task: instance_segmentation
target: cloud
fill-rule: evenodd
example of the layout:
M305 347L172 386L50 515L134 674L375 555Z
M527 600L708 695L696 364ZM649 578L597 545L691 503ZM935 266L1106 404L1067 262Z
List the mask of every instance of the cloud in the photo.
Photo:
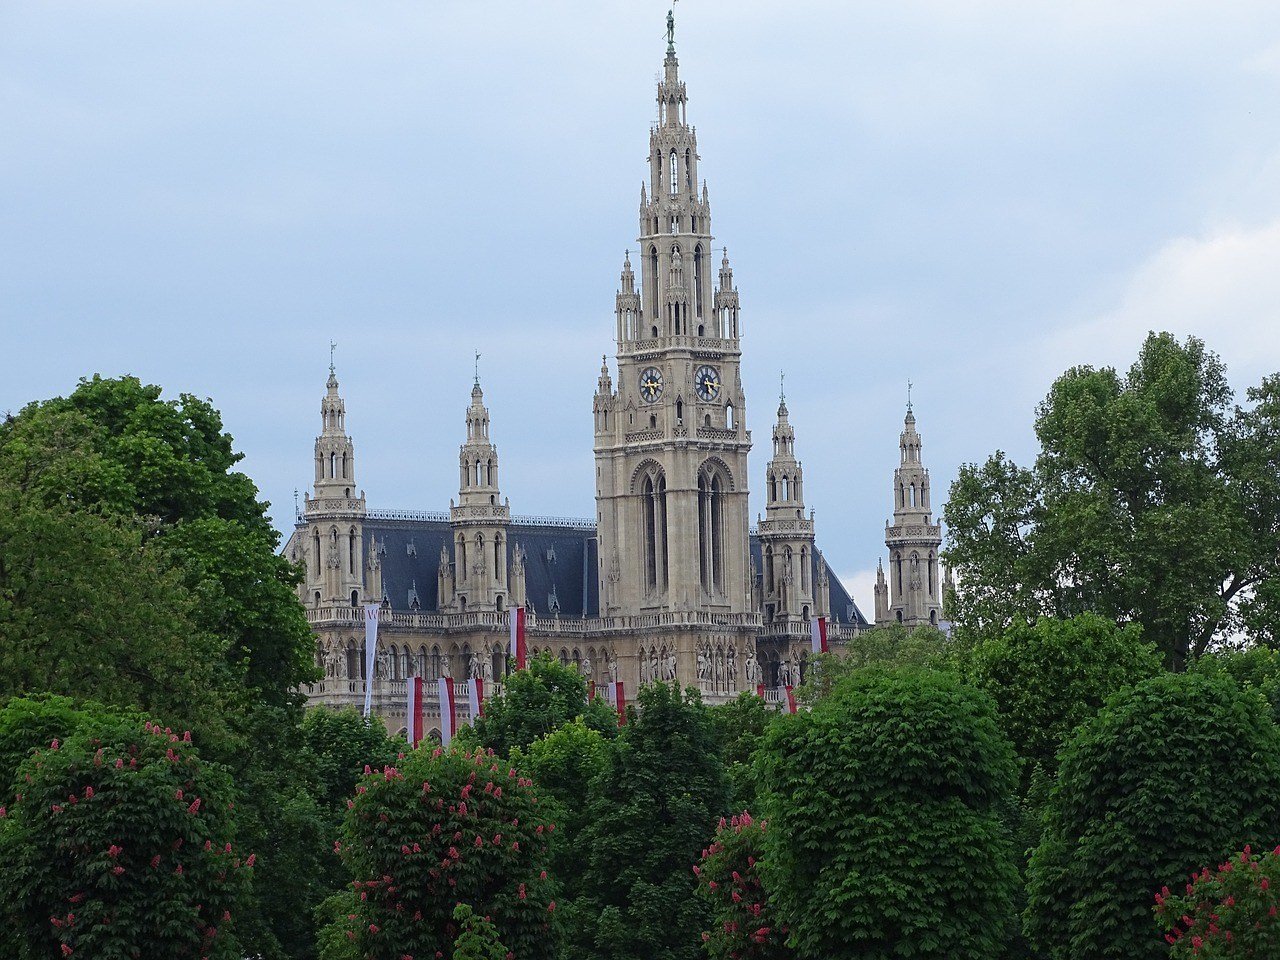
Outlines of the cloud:
M1123 284L1115 306L1082 323L1048 336L1039 355L1059 370L1067 363L1128 366L1148 331L1169 331L1180 336L1197 335L1222 357L1235 377L1256 380L1259 376L1280 370L1280 217L1257 226L1226 225L1196 237L1178 237L1167 242L1134 270Z

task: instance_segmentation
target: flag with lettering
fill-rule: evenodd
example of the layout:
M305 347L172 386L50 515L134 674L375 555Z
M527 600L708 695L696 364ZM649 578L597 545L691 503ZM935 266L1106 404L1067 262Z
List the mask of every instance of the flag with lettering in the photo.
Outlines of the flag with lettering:
M407 683L406 737L411 747L416 747L423 738L423 698L424 686L422 677L410 677Z
M811 621L811 649L813 653L829 653L826 617L814 617Z
M510 609L510 656L516 661L516 668L522 670L527 668L527 656L525 634L525 624L526 612L523 605Z
M441 742L443 746L448 747L452 740L456 731L456 710L454 698L454 685L451 677L441 677L438 682L440 714L441 722Z
M365 691L363 707L363 715L367 717L371 714L372 700L372 690L376 664L378 621L380 604L366 604L364 608L365 624Z

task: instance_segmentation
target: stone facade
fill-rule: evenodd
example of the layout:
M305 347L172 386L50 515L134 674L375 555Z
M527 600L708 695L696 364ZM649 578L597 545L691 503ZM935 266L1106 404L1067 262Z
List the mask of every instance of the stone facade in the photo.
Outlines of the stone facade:
M780 402L765 483L766 514L750 529L746 397L741 375L741 305L726 250L713 277L710 195L698 178L697 136L686 118L687 95L672 42L657 90L658 120L650 132L649 176L640 189L638 275L627 254L616 299L616 384L606 358L593 396L594 446L597 474L596 516L589 521L515 516L499 489L499 459L478 375L465 414L465 439L459 451L459 494L446 514L370 511L355 484L355 452L332 365L316 445L315 491L307 497L285 551L307 571L300 593L315 631L323 679L306 691L313 704L358 705L372 683L374 709L393 731L404 726L405 678L480 677L499 688L505 671L510 609L525 607L529 652L549 651L596 683L621 679L629 697L642 682L669 681L698 686L712 703L763 684L775 704L783 684L799 682L809 647L811 617L827 616L829 639L837 650L869 625L816 547L814 514L805 508L802 470L784 397ZM372 677L366 675L363 649L365 603L380 603L379 646ZM926 473L923 520L914 507L900 515L904 547L919 524L928 525ZM427 727L438 734L436 684L426 688ZM928 619L933 608L902 603L903 616ZM900 481L912 469L904 458Z

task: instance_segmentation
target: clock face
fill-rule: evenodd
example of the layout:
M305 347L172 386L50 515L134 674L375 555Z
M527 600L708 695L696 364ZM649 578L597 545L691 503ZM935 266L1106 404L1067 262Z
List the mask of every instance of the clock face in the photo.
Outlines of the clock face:
M695 372L694 383L697 396L704 401L712 401L718 396L721 386L718 372L713 366L703 365Z
M655 401L661 396L664 381L661 371L654 367L649 367L641 372L639 380L640 395L645 402L651 403Z

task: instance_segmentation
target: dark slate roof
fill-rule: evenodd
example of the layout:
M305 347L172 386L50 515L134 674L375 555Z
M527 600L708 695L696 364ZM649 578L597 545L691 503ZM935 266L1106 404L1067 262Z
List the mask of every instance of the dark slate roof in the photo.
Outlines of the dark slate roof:
M526 591L529 605L536 614L546 615L558 609L563 618L593 617L598 614L597 546L594 528L548 521L537 523L514 522L508 529L509 542L520 547L525 555ZM389 520L371 517L364 522L365 551L369 550L371 537L376 539L382 552L383 591L394 610L408 610L415 595L422 611L436 611L441 548L452 543L450 523L443 520Z
M582 522L548 520L542 521L514 520L508 530L509 541L524 549L528 604L537 614L548 615L558 603L560 616L567 619L598 616L598 549L595 528ZM364 521L365 551L369 551L371 538L376 538L382 554L382 574L385 594L394 610L409 610L415 596L422 611L436 611L441 548L452 543L450 523L444 519L388 519L372 515ZM868 623L828 563L831 619L843 623ZM758 570L762 568L759 541L753 534L749 545ZM817 556L813 557L813 578L817 582Z

